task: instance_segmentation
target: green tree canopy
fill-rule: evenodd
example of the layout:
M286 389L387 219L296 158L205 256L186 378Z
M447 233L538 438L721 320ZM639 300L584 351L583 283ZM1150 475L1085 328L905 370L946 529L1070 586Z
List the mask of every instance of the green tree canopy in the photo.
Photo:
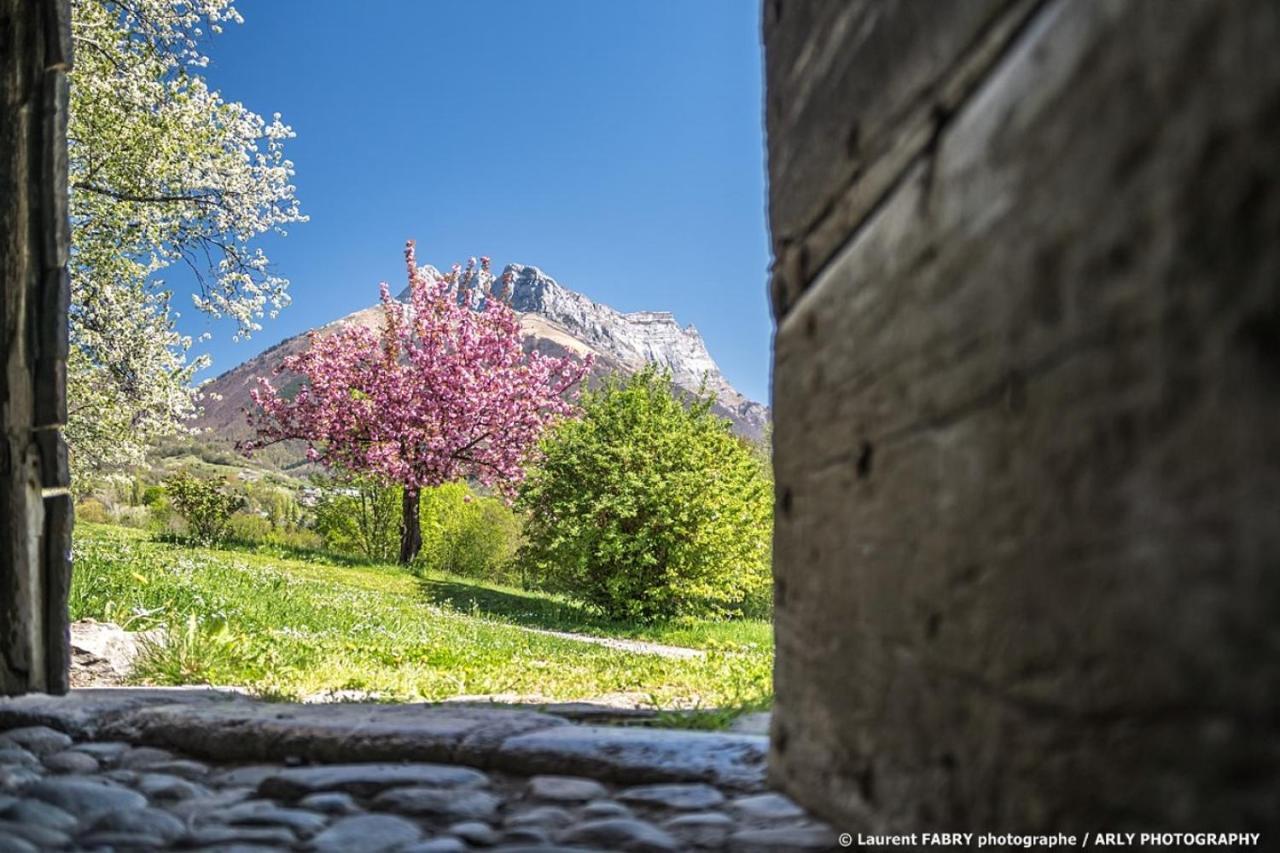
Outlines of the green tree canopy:
M518 504L528 514L522 555L531 573L549 586L582 598L614 617L645 620L694 613L730 613L767 599L770 589L769 563L773 486L765 457L730 432L729 422L711 413L713 399L701 394L687 403L676 396L670 376L650 367L625 380L609 379L601 389L583 395L581 419L561 421L541 444L541 460L522 484Z

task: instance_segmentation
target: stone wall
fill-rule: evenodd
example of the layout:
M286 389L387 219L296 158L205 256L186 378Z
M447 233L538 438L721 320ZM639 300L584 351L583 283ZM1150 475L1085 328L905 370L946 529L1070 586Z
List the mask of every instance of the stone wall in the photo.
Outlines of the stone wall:
M1225 3L1124 0L954 0L767 0L764 5L771 227L774 246L777 686L771 767L776 783L844 828L981 830L1279 829L1280 735L1280 231L1280 5L1266 0Z
M67 603L72 515L66 452L59 427L66 421L65 364L68 343L67 318L69 296L66 117L71 40L69 0L0 0L0 695L35 691L64 692L67 688L69 653Z

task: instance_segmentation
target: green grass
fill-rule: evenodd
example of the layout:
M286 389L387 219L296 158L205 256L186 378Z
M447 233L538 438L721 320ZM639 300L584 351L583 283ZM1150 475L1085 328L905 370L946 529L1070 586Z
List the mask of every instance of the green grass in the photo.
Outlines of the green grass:
M76 528L71 616L117 622L132 630L165 628L169 639L144 655L135 677L144 684L206 683L243 686L270 697L295 698L337 690L369 691L388 701L440 700L459 695L534 694L550 701L583 700L614 694L644 697L658 707L753 709L768 705L771 695L772 636L767 622L745 620L728 622L686 620L663 625L618 624L603 619L562 598L440 574L415 576L395 566L367 565L302 552L200 549L154 541L141 531L83 523ZM531 633L522 626L646 640L707 650L701 659L681 660L628 652Z

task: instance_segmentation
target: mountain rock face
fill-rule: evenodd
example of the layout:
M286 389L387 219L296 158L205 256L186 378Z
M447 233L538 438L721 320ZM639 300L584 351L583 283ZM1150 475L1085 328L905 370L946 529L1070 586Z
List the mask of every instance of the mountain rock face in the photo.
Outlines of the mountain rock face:
M619 372L630 373L652 363L669 370L677 387L694 394L702 387L717 397L715 410L732 422L735 433L751 439L762 438L769 421L769 408L742 395L724 378L697 330L692 325L681 327L670 312L647 311L623 313L562 286L535 266L512 264L503 269L512 276L511 305L520 313L526 348L557 356L571 353L578 356L595 355L594 378ZM232 440L247 437L244 410L253 404L249 395L260 377L269 377L287 356L303 351L308 346L306 333L288 339L217 377L205 386L204 412L194 423L215 437ZM381 307L374 305L315 330L320 334L354 323L375 328L381 320ZM407 299L407 290L398 297Z

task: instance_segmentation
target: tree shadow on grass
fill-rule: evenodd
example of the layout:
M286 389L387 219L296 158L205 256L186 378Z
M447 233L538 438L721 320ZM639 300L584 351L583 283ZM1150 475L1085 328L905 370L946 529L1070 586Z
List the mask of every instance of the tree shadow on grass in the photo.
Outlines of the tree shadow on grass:
M582 633L586 631L600 631L616 634L628 626L606 619L581 605L545 597L537 594L523 594L516 591L497 590L456 581L432 578L419 578L419 587L425 598L433 603L464 613L474 613L498 620L526 627Z

